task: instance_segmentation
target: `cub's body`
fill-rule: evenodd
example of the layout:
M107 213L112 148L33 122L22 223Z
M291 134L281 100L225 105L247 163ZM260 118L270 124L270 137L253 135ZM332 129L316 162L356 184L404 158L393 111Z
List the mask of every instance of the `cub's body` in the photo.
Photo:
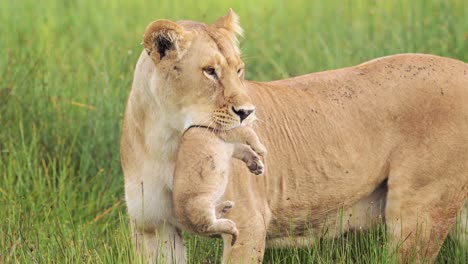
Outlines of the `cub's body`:
M194 233L206 235L219 234L228 234L232 236L231 244L234 244L238 235L238 231L234 222L228 219L220 218L225 213L234 206L234 202L220 200L225 191L229 178L231 158L236 158L244 162L252 173L259 174L263 173L263 165L255 151L262 155L265 153L265 149L251 128L247 127L234 128L227 133L220 132L216 133L210 129L193 127L186 131L181 140L176 161L173 188L174 211L178 222L183 228Z

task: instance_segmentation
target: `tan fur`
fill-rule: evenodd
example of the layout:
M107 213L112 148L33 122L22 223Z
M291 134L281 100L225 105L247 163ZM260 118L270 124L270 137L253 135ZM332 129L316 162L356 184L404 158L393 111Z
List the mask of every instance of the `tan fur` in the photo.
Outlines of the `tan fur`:
M418 259L433 260L468 195L468 66L464 62L430 55L408 54L385 57L352 67L300 76L295 78L265 83L245 81L236 72L243 67L236 44L235 29L238 25L225 26L227 22L235 23L233 12L211 26L189 21L177 21L177 44L162 59L146 53L153 48L147 43L135 70L135 76L124 119L121 148L122 163L125 175L125 189L129 214L135 226L134 240L140 250L142 235L150 248L148 258L162 257L168 261L185 262L185 248L178 234L172 203L172 184L177 146L184 130L193 125L204 125L226 130L239 126L240 120L233 110L241 108L255 109L259 120L253 127L270 153L264 161L267 168L264 177L249 177L250 173L243 164L234 160L225 195L220 199L234 201L237 205L224 216L237 224L239 235L235 245L230 247L231 236L226 235L223 262L262 261L266 240L273 244L282 245L297 238L307 245L324 236L333 236L353 228L367 229L380 218L387 224L391 243L397 245L402 260L407 259L415 246ZM203 68L208 66L215 67L220 74L218 82L209 78ZM250 125L255 118L251 115L242 124ZM154 36L159 31L144 33Z
M223 234L228 234L232 236L231 244L233 245L238 235L238 231L234 222L228 219L219 218L235 205L233 201L220 202L220 197L224 194L228 179L231 157L244 161L251 172L258 175L263 173L264 166L254 149L262 156L266 151L253 130L248 127L241 127L230 130L219 137L210 129L194 127L185 132L180 143L176 161L173 188L173 203L177 221L185 230L204 235Z

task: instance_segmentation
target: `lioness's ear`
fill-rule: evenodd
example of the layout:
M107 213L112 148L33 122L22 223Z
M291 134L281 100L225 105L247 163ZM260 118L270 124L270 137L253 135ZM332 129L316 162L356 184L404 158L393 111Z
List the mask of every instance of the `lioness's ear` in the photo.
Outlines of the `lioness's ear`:
M143 39L144 48L148 54L156 64L165 58L176 58L182 56L182 51L188 47L189 43L187 36L187 32L179 25L169 20L157 20L148 25L145 31Z
M225 16L220 17L217 21L213 24L215 27L222 28L235 35L237 34L238 35L242 36L243 34L243 30L240 25L239 22L239 18L237 14L230 8Z

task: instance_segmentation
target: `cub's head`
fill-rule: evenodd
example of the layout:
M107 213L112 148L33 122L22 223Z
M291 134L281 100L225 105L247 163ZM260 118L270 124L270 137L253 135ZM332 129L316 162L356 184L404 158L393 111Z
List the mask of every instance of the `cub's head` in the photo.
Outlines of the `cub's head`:
M174 22L167 20L158 20L153 22L146 28L143 41L145 50L155 65L155 70L151 83L151 91L156 99L169 108L173 109L174 118L180 118L184 128L197 125L209 127L220 130L228 130L254 120L255 107L247 94L244 84L244 64L240 57L240 53L236 36L243 33L238 23L238 16L230 9L227 14L211 25L190 21L182 21Z

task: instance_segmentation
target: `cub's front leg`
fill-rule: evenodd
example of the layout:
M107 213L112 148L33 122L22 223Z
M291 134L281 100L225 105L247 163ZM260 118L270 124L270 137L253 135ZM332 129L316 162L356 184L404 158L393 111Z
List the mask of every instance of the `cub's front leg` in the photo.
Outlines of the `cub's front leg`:
M247 145L251 147L257 154L262 156L266 155L267 151L264 145L260 141L257 135L253 129L249 127L238 127L225 132L220 132L219 135L220 138L228 142L237 144L242 143Z
M237 159L241 160L246 164L250 171L256 175L260 175L264 173L264 165L260 158L251 148L246 145L242 144L235 144L233 153L233 157Z

